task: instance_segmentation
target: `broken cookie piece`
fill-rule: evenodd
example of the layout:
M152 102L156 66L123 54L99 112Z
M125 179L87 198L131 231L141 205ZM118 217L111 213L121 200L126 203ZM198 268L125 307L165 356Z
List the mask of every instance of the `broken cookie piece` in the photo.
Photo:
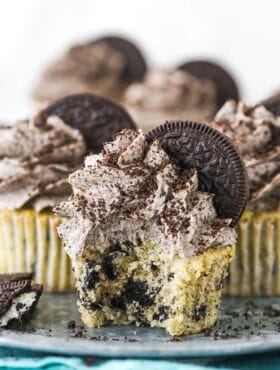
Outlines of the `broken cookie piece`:
M28 273L19 273L17 274L10 274L0 275L0 327L11 328L19 328L29 321L42 293L43 286L38 284L32 284L32 275Z

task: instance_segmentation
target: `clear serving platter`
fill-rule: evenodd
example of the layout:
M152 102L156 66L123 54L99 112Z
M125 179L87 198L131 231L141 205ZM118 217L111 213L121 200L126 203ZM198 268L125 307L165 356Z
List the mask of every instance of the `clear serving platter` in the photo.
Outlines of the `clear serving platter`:
M0 334L0 346L48 352L55 354L59 354L110 357L139 357L178 358L212 356L238 355L280 349L280 298L256 298L252 299L223 297L222 304L217 324L212 329L202 333L185 337L172 337L162 330L158 329L129 326L105 327L98 329L88 329L83 327L75 302L75 295L71 294L66 295L44 294L41 299L34 318L30 325L22 331L2 330Z

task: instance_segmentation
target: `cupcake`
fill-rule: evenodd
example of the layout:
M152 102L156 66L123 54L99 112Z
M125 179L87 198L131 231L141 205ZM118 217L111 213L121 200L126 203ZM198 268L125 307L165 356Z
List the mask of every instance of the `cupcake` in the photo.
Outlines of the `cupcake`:
M122 108L108 100L91 94L78 94L66 97L54 102L35 115L32 119L18 122L12 126L0 126L0 273L32 272L36 282L44 285L45 291L54 292L65 292L74 288L74 282L71 270L70 260L64 250L57 232L57 227L60 222L60 218L53 214L52 209L71 194L71 188L66 180L69 174L81 166L86 151L99 152L103 142L111 140L112 136L124 128L135 128L133 121Z
M211 81L215 87L216 95L216 104L219 109L228 99L239 100L239 90L237 84L235 80L229 71L223 66L215 62L207 60L192 60L179 65L178 69L186 72L192 75L201 80Z
M280 92L279 92L262 101L258 104L255 106L263 105L268 110L276 116L280 116Z
M186 72L177 70L154 70L147 73L144 81L131 84L127 89L124 96L124 104L139 127L145 132L163 122L168 118L172 120L179 119L204 120L212 118L216 111L216 93L214 84L209 80L201 80Z
M228 294L246 296L268 296L280 294L280 184L280 118L273 114L262 105L251 108L247 107L243 102L228 101L216 115L213 125L225 134L229 136L238 147L244 159L248 174L250 190L250 197L247 208L238 225L238 240L237 257L230 267L230 272L225 291Z
M60 221L50 210L69 195L70 188L65 179L80 164L85 153L85 145L84 140L80 132L70 127L57 117L49 117L44 124L36 125L33 119L18 122L12 126L0 126L0 274L32 272L36 282L44 285L46 291L67 291L73 289L70 261L63 249L56 228Z
M34 89L33 94L34 100L39 103L50 102L67 95L87 92L115 99L120 100L124 90L129 83L142 80L146 70L146 63L141 53L136 46L129 41L119 37L113 36L107 36L96 40L73 46L68 50L60 58L45 69Z
M234 257L236 234L233 228L241 213L247 198L246 177L242 161L228 139L208 126L189 122L170 122L144 136L141 131L125 130L115 136L114 140L105 144L102 152L97 155L91 155L86 158L84 167L69 176L69 182L73 190L71 197L54 209L56 214L64 219L58 229L73 265L78 293L78 306L83 322L90 327L109 325L133 324L164 328L172 335L195 333L212 326L216 320L223 282L229 263ZM201 150L195 150L198 144Z

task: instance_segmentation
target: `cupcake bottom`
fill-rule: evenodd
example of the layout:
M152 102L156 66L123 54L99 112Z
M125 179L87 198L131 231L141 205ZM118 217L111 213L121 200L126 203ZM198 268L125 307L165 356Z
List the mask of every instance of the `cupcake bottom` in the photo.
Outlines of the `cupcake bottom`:
M234 247L212 248L200 255L186 260L179 257L170 258L165 249L150 242L134 245L128 241L122 244L117 243L105 251L96 247L92 252L73 262L79 296L78 305L83 322L90 327L98 327L106 325L132 324L165 328L171 335L178 335L195 333L212 326L216 320L224 278L227 273L229 263L234 255Z
M215 113L213 105L212 104L208 106L206 105L201 107L199 106L192 106L188 108L173 110L160 110L162 109L154 110L150 110L142 108L137 108L126 106L127 110L135 121L139 128L141 128L143 131L145 133L168 120L185 120L204 121L212 118Z
M228 278L226 280L224 293L228 295L237 296L267 296L280 295L280 210L275 211L255 212L245 211L239 223L238 228L237 256L230 266Z
M0 211L0 274L7 273L32 272L34 281L44 285L44 291L51 292L67 292L74 289L74 281L71 269L71 261L63 249L63 246L57 232L57 227L61 219L50 213L38 213L33 210L17 210L13 211Z

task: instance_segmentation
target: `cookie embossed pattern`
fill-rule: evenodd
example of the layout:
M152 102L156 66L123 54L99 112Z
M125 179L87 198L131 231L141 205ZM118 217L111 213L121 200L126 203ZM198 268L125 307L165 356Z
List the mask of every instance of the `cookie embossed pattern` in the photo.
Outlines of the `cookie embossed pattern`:
M185 168L196 168L198 172L199 186L199 190L216 194L215 195L213 202L219 216L225 218L232 218L231 226L234 226L240 217L243 211L249 195L247 176L243 162L240 156L228 138L206 125L194 122L180 121L171 121L153 130L146 135L148 142L150 142L156 138L159 139L164 149L171 155Z

